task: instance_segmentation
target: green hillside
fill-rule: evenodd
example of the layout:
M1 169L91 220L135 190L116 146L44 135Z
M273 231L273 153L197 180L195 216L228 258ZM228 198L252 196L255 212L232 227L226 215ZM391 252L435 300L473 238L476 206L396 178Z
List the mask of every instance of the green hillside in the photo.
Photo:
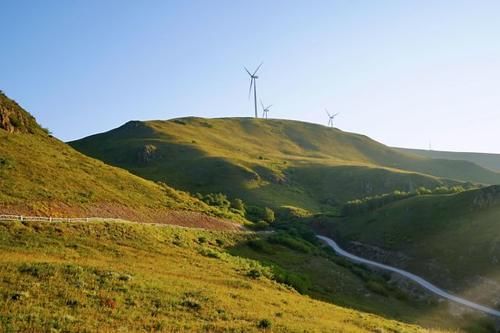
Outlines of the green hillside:
M353 209L347 217L316 221L316 226L324 232L332 235L352 250L366 256L390 263L421 275L440 286L462 294L469 298L497 306L497 300L500 295L500 268L498 263L500 256L499 218L500 214L500 186L492 186L449 195L421 195L391 203L378 209L357 213ZM373 246L378 247L380 251L374 250Z
M83 216L120 217L132 220L185 223L193 225L195 219L204 220L208 224L216 222L204 217L197 215L186 215L185 220L174 214L172 210L188 210L216 215L221 213L183 192L177 191L164 184L157 184L133 175L127 171L109 166L100 161L87 157L50 135L38 125L33 117L16 103L4 95L0 94L0 196L0 214L7 214L70 216Z
M122 167L148 179L163 181L173 186L193 193L223 192L232 197L239 197L253 204L274 206L291 205L316 211L333 207L355 198L401 190L411 191L421 186L432 188L443 185L454 184L457 180L485 183L500 183L500 175L469 162L434 160L401 153L361 135L346 132L314 124L287 120L270 120L247 118L229 118L217 119L183 118L166 121L130 122L118 128L105 133L95 135L69 143L77 150L113 165ZM439 177L456 180L446 180Z
M446 151L424 150L419 149L397 148L393 148L395 149L404 152L428 158L439 159L456 160L460 160L472 162L478 165L496 172L500 172L500 154L481 153L467 152L450 152Z
M259 255L244 244L255 244L257 235L189 230L131 223L105 223L99 222L84 224L71 223L0 222L0 268L3 276L0 282L0 328L3 332L38 331L74 332L89 331L111 332L122 331L147 332L399 332L430 332L414 325L387 319L389 313L408 322L419 322L431 328L448 327L454 332L462 332L461 327L473 332L487 332L491 324L486 320L450 316L445 305L422 303L413 305L401 296L397 298L385 289L383 280L379 282L366 280L372 274L359 268L353 271L332 261L330 255L322 252L310 253L293 250L278 244L271 245L282 262L301 259L310 265L309 270L325 275L319 279L313 275L297 274L264 262L262 258L248 259ZM302 295L288 285L309 278L316 284L316 292L332 295L328 301L321 301ZM383 315L370 314L355 309L362 304ZM333 303L348 303L348 308Z

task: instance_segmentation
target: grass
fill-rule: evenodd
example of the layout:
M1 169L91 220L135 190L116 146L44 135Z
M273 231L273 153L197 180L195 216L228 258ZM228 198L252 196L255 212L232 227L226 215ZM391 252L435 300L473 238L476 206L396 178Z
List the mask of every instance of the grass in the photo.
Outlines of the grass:
M273 280L271 270L257 261L229 254L227 249L236 248L250 236L246 234L200 231L127 223L50 224L39 223L1 222L0 227L0 327L3 332L32 331L52 331L56 332L87 331L113 332L118 331L171 332L195 331L216 332L258 332L262 331L285 332L321 331L372 332L376 331L423 332L421 328L302 296L293 289Z
M152 222L164 220L170 210L186 210L204 213L214 216L229 218L241 222L246 221L239 215L210 206L184 192L176 190L163 183L156 183L133 175L127 171L107 165L102 162L84 155L44 132L31 115L4 95L0 93L0 117L16 116L19 131L10 132L0 128L0 207L0 213L14 213L28 215L120 217L128 219Z
M334 234L348 247L352 240L376 246L393 254L386 257L387 261L394 262L394 254L403 253L407 258L402 261L397 261L397 265L405 267L411 271L422 275L437 285L462 294L469 298L494 306L495 300L500 293L499 286L495 286L500 276L497 263L500 253L498 234L498 216L500 216L500 193L498 185L449 195L424 195L413 197L395 202L366 213L323 221L320 225L322 229ZM371 255L368 251L364 255Z
M451 152L443 151L427 150L413 149L399 148L395 149L412 154L430 158L439 159L458 160L469 161L488 169L498 172L500 172L500 155L498 154L485 153L459 152Z
M316 212L328 210L348 200L400 190L411 191L420 186L431 188L456 184L451 179L487 183L500 183L500 175L470 163L455 161L439 161L401 153L363 136L314 124L287 120L269 120L244 118L205 119L201 118L184 118L167 121L130 122L111 131L69 143L79 151L130 171L145 178L157 181L163 181L175 187L191 192L213 193L222 192L233 198L240 198L251 204L276 208L283 206L294 206Z
M256 260L274 270L278 280L290 285L301 293L317 299L343 306L371 313L403 322L417 324L428 328L443 329L472 332L490 332L491 320L485 319L480 315L476 314L460 316L450 316L450 308L446 302L440 303L433 297L422 297L412 289L403 284L397 283L398 279L390 275L377 273L338 257L327 247L323 248L317 240L305 241L312 238L301 233L307 233L308 228L285 225L281 225L278 230L282 230L277 233L244 242L231 249L232 254Z

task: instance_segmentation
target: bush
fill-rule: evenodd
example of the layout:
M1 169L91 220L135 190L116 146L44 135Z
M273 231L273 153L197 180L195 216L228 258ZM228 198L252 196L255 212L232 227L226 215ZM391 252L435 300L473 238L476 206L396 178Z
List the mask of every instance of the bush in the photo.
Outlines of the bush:
M269 226L268 222L262 221L262 220L257 222L252 225L251 226L252 229L259 231L267 229Z
M294 250L304 253L311 253L312 249L311 250L311 245L307 244L303 239L295 238L290 235L286 233L279 233L269 237L268 240L270 243L279 244Z
M245 212L245 205L243 201L241 199L237 198L231 201L231 207L238 211Z
M420 187L414 192L395 191L391 193L367 197L362 199L358 199L347 202L342 208L341 214L345 216L360 214L372 211L394 202L416 196L422 195L439 194L439 195L460 193L466 190L463 186L454 186L450 188L443 186L439 186L432 190L424 187Z
M264 329L271 328L272 326L272 322L268 319L263 319L261 320L260 320L257 326L259 328Z
M271 208L265 207L263 213L263 220L264 220L269 223L271 223L275 221L275 216L274 212Z
M248 206L246 209L245 217L249 220L254 222L263 221L268 222L266 223L271 223L275 221L275 216L274 212L271 208L265 207L265 208L254 206Z
M261 272L259 270L255 269L251 269L247 274L247 276L251 278L256 279L262 276Z
M310 281L305 277L301 275L295 273L289 272L277 267L273 267L273 279L278 282L285 284L293 288L297 291L302 294L306 293L311 285Z
M195 197L196 197L207 204L211 206L213 206L221 208L226 210L230 208L231 204L226 195L222 193L211 193L204 195L196 192Z

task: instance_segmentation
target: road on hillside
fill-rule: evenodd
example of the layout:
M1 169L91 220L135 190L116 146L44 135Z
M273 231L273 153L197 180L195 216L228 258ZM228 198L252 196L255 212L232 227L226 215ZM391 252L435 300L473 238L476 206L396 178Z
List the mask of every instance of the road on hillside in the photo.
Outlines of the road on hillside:
M322 240L334 250L337 254L354 262L360 263L396 273L409 279L415 282L424 288L437 295L454 302L496 317L500 317L500 311L495 310L487 307L467 300L453 295L439 288L420 277L416 275L400 269L366 259L354 255L340 248L336 242L329 238L324 236L316 235L316 237Z

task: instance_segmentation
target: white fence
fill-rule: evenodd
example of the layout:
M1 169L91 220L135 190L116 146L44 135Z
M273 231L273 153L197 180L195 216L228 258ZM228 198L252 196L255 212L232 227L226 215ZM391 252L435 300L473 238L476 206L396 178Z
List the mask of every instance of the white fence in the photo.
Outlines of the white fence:
M82 218L70 218L48 217L36 217L32 216L12 215L4 215L0 214L0 221L27 221L50 222L81 222L104 221L122 221L124 220L113 218L88 217Z
M83 223L88 222L118 222L137 223L128 220L116 218L91 217L79 218L71 218L49 217L36 217L32 216L12 215L0 214L0 221L7 221L46 222L52 222L56 223L67 222ZM198 227L191 227L172 224L162 223L146 223L146 224L159 226L164 227L177 228L193 230L211 230L207 229ZM249 231L244 229L240 230L226 230L227 232L244 233L254 233L254 231Z

